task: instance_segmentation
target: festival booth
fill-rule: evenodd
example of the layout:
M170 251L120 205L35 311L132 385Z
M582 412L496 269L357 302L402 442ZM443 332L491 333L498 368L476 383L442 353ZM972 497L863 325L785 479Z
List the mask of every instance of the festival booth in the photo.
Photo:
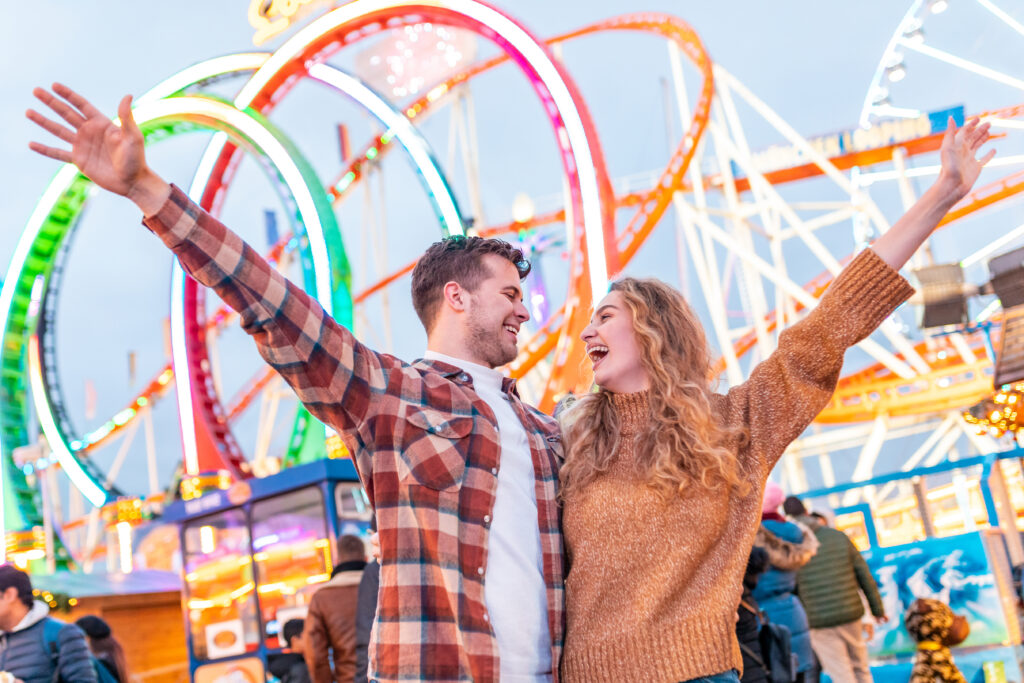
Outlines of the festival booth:
M267 664L286 647L279 636L282 627L290 618L304 618L313 592L331 577L336 540L341 533L367 534L372 512L353 465L349 459L326 459L287 469L273 476L237 483L227 490L217 490L192 500L179 501L169 506L163 519L179 523L183 574L182 602L191 677L197 683L213 683L219 680L265 682Z
M1024 563L1021 531L1024 527L1024 450L1016 449L887 475L864 481L809 492L801 496L813 508L835 510L835 526L845 532L860 549L877 582L889 623L878 624L868 645L875 683L904 683L909 679L916 646L903 624L903 616L914 598L937 598L970 620L970 637L952 652L968 683L1021 683L1024 679L1024 653L1020 588L1014 569Z

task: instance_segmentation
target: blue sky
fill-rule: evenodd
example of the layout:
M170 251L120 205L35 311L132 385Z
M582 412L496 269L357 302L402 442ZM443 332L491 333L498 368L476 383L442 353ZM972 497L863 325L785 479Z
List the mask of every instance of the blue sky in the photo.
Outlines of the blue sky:
M0 23L0 63L6 65L0 87L0 153L5 162L0 172L0 263L7 263L21 229L55 169L55 163L32 154L25 145L37 135L22 113L33 101L30 88L61 79L111 112L122 93L140 93L179 69L208 57L253 49L244 0L158 2L117 0L100 3L43 1L14 3ZM673 13L691 23L712 56L800 132L808 136L854 126L869 83L889 38L910 2L879 0L850 3L792 0L647 1L641 4L621 0L497 2L541 37L554 35L608 16L643 10ZM87 378L97 384L100 417L114 413L132 396L125 357L130 350L138 355L137 389L163 362L161 322L167 313L166 297L170 258L139 224L137 212L124 201L102 196L93 202L77 236L60 304L58 342L61 372L69 406L81 425L96 426L82 417L83 385ZM565 60L595 118L612 177L617 178L663 166L668 150L660 82L668 73L664 44L646 36L590 38L565 48ZM560 192L560 179L549 136L523 82L507 69L474 85L482 152L481 172L485 214L492 220L507 218L512 197L519 191L542 197ZM340 120L351 126L353 144L361 147L371 128L357 110L310 86L301 86L272 117L296 142L325 179L339 167L330 130ZM400 265L404 251L417 252L429 239L403 239L408 226L422 221L426 205L407 168L391 161L372 201L384 199L397 239L390 259ZM225 209L225 220L248 238L260 238L262 205L250 200L261 188L257 170L243 168L239 179L251 178L252 193L232 197ZM936 32L962 30L965 53L983 51L991 22L964 0L954 0L949 19ZM153 151L150 162L170 179L186 185L204 140L198 137ZM224 335L226 384L239 385L260 364L250 344L237 332ZM965 101L957 80L929 79L923 75L906 81L924 107L936 107ZM177 457L172 405L166 400L157 410L162 470L167 473ZM418 325L409 316L397 331L394 349L402 357L414 357L424 343ZM343 229L354 231L348 255L358 262L359 227L368 215L357 205L342 215ZM447 139L441 118L428 121L423 128L431 141ZM642 263L666 276L671 265L650 254ZM778 140L755 136L750 141L755 148ZM394 291L394 299L408 298L404 286ZM352 57L343 53L336 62L344 67ZM254 432L252 417L239 430ZM113 456L107 451L97 456L101 463Z

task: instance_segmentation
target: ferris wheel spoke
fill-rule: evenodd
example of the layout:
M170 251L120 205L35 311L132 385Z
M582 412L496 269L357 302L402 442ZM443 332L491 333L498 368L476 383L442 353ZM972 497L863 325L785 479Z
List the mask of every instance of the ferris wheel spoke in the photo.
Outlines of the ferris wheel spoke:
M1008 26L1024 37L1024 25L1019 22L1007 13L990 0L976 0L980 5L989 11L1002 21Z
M999 83L1024 91L1024 80L1018 79L991 68L976 63L945 51L927 45L923 43L900 39L897 43L904 48L966 70Z

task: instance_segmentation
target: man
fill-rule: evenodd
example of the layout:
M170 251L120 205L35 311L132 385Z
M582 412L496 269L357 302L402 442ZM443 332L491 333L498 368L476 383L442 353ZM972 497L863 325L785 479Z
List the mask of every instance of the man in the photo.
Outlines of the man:
M876 583L862 556L845 534L824 524L809 514L801 501L791 495L784 503L784 511L813 530L820 544L816 555L798 571L797 588L808 617L812 647L823 669L835 683L871 683L867 649L861 622L864 612L861 591L866 598L876 622L883 623L887 620Z
M25 683L47 683L59 679L68 682L97 683L97 676L84 634L78 626L61 622L48 616L49 609L45 603L34 600L31 580L26 573L10 565L0 565L0 671L6 671Z
M428 336L427 357L412 364L369 350L237 237L146 166L142 134L131 116L131 97L120 101L120 128L76 92L55 83L55 94L36 88L35 95L65 121L63 125L30 110L28 117L72 147L71 151L31 142L30 148L46 156L74 164L97 185L132 200L144 212L144 223L174 251L185 270L239 311L243 329L253 336L263 357L287 380L310 411L342 436L352 455L378 519L381 560L381 594L370 652L370 678L384 682L404 680L555 682L563 639L563 555L557 494L557 467L562 450L556 421L521 402L513 382L494 369L516 357L518 329L528 318L519 283L530 270L520 251L501 241L468 237L434 243L419 261L412 276L413 303Z
M304 656L314 683L352 683L354 679L356 639L355 628L358 587L366 564L366 549L361 537L347 534L338 538L338 554L339 562L334 568L330 580L319 588L312 597L306 619L305 638L307 645Z
M304 655L308 652L308 640L304 635L305 620L301 619L290 619L281 628L281 638L291 651L273 656L269 661L268 668L270 673L282 683L311 683L310 669L309 669Z
M355 670L354 683L368 683L368 653L373 624L376 616L377 602L380 583L380 566L376 558L371 558L363 571L358 588L355 621ZM377 530L375 515L370 521L370 530L375 535Z

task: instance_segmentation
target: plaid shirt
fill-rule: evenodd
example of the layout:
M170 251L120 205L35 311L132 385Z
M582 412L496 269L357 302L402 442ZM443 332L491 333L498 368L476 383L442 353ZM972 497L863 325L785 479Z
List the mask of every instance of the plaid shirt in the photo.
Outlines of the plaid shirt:
M240 315L243 329L255 339L262 357L289 383L310 412L339 433L348 446L377 515L381 557L381 584L377 619L371 645L372 680L497 681L500 657L483 596L489 530L500 463L500 442L495 415L474 390L469 374L445 363L420 360L413 364L368 349L299 287L286 280L246 243L175 188L165 206L143 223L164 241L192 277L215 290ZM554 419L522 403L510 378L502 385L528 436L536 478L535 485L555 682L564 634L564 564L557 491L557 471L561 453L560 431Z

